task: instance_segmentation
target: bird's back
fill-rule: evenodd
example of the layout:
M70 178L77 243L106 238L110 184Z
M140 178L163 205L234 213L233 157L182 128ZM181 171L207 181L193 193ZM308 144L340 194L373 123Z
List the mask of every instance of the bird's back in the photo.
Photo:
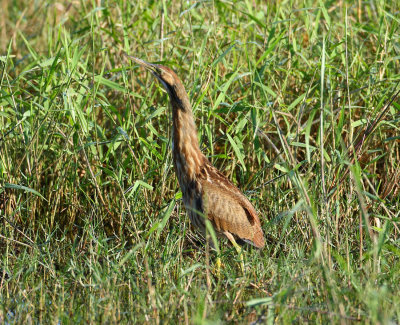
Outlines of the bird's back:
M229 232L235 238L249 243L259 248L264 247L265 243L260 221L253 206L237 187L233 184L207 160L196 176L196 180L197 186L193 187L192 191L186 191L190 194L190 198L184 199L190 218L194 225L204 230L204 218L206 217L212 224L215 230L219 233Z

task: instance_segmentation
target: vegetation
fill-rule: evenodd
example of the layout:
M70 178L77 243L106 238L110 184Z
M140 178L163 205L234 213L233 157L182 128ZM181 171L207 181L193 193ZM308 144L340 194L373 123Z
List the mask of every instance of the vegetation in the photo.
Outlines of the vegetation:
M400 136L400 106L397 99L385 109L400 80L400 9L397 1L318 1L314 0L250 1L70 1L34 1L18 0L1 2L0 52L0 323L30 323L268 323L400 323ZM123 51L151 62L158 62L172 67L183 80L192 103L202 150L249 198L259 212L268 244L263 251L244 246L245 272L241 270L238 254L226 240L219 241L219 252L207 248L202 238L192 229L184 209L171 158L171 117L166 94L150 74L131 63L122 55ZM218 253L224 265L219 278L214 270Z

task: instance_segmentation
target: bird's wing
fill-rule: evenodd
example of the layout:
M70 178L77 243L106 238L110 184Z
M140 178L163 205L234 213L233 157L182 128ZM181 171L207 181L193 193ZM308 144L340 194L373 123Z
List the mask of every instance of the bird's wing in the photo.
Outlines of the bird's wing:
M264 245L264 238L260 222L255 210L251 204L237 188L231 182L225 183L224 187L211 183L213 182L205 181L202 184L202 192L203 212L212 223L216 230L220 232L229 232L235 236L261 249Z

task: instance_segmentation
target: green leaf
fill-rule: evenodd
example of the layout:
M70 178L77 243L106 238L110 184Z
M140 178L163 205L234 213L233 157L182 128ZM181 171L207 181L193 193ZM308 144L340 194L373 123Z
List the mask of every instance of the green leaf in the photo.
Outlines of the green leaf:
M361 119L356 121L355 121L351 123L351 125L353 128L358 126L366 124L368 121L365 119Z
M396 140L399 140L400 138L400 136L393 136L395 137L390 137L383 140L385 142Z
M58 63L62 60L57 57L53 57L48 59L47 59L41 62L38 62L38 65L43 68L50 66L53 66Z
M303 100L306 94L307 93L303 93L288 106L287 110L290 111L296 106L297 106L298 103Z
M146 188L150 190L153 190L153 187L150 185L141 180L136 180L134 184L128 192L130 192L127 196L126 198L128 198L133 194L135 193L139 186L141 186ZM126 192L125 194L127 194Z
M126 254L124 256L118 264L119 268L120 267L127 262L126 261L130 258L130 256L133 254L140 248L143 246L143 243L138 243L140 244L135 245L135 247L134 247Z
M229 80L224 84L220 94L215 102L213 109L214 111L214 109L218 108L219 104L225 99L225 95L227 90L231 84L234 80L236 76L238 73L238 71L235 71L231 76Z
M212 63L211 67L215 66L218 63L229 53L232 49L233 48L237 45L235 44L232 45L226 50Z
M274 97L272 98L276 98L277 96L277 94L269 87L265 85L258 82L254 82L254 84L258 86L268 93Z
M252 20L259 26L263 28L266 28L266 25L259 20L258 18L251 14L247 12L241 10L237 10L247 16Z
M285 35L286 31L283 31L275 40L263 54L260 58L255 65L256 66L258 66L274 49L278 43L282 38Z
M48 202L40 193L35 190L22 185L13 184L7 183L5 183L4 187L7 188L21 190L29 192L35 195L40 197L46 201Z
M197 263L182 271L181 276L182 277L192 272L198 268L204 267L204 265L199 263Z
M253 299L249 301L246 302L246 306L251 307L252 307L260 305L272 305L274 304L273 297L265 297L263 298L259 298Z
M209 234L211 237L212 242L217 253L218 254L220 253L218 239L217 241L217 236L215 232L214 228L210 221L205 217L207 216L199 216L205 218L205 223L206 229Z
M124 92L126 93L127 91L126 89L117 83L107 79L99 75L98 75L94 77L94 79L95 81L101 84L117 91Z
M240 162L243 167L244 171L246 171L246 167L244 161L244 156L241 150L240 150L238 145L232 137L227 133L226 136L227 134L228 139L232 146L234 150L236 155L238 158Z
M157 239L158 239L162 231L165 227L167 223L167 222L171 215L175 206L175 200L171 200L170 204L169 205L164 214L162 221L159 223L157 233Z

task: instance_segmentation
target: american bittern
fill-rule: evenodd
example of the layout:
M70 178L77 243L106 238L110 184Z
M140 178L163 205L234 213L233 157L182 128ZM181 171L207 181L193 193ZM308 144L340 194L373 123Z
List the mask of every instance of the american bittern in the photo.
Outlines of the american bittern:
M169 68L161 65L148 63L135 57L129 56L136 63L150 71L161 82L168 93L172 107L173 125L172 137L173 143L173 159L175 171L180 185L186 210L193 225L204 232L206 228L205 217L210 221L217 234L224 234L232 243L236 247L235 239L249 243L258 248L263 248L265 244L260 221L254 208L248 200L233 183L228 180L221 172L214 167L201 151L198 143L197 132L193 117L191 105L183 84L176 74Z

